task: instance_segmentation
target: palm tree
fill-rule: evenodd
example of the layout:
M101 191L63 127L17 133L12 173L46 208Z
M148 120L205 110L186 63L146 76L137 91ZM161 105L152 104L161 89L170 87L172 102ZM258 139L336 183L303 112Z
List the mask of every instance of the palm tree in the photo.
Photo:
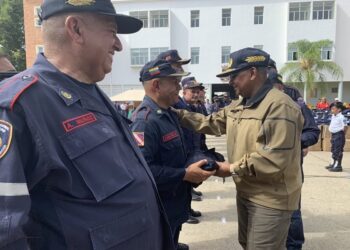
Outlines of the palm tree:
M305 102L309 92L315 88L317 82L317 85L323 93L325 85L321 83L324 83L326 79L326 74L328 74L334 78L338 79L343 76L343 72L342 68L332 61L322 60L321 55L322 48L328 47L332 47L332 41L328 40L322 40L314 42L311 42L307 40L299 40L289 45L296 49L296 57L297 61L288 62L284 65L280 71L280 73L286 77L286 81L294 85L300 86L304 85L304 96Z

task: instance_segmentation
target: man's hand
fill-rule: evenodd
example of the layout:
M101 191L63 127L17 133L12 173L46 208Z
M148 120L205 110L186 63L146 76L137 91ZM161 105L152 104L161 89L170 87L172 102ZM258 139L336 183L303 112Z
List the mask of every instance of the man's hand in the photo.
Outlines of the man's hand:
M230 164L227 162L215 162L217 163L219 167L216 171L215 176L222 177L227 177L231 176L230 169Z
M196 162L188 166L186 170L186 173L183 180L186 181L197 184L199 184L204 181L206 180L216 172L216 170L212 171L206 171L201 169L201 166L207 164L207 160L202 160L197 162Z

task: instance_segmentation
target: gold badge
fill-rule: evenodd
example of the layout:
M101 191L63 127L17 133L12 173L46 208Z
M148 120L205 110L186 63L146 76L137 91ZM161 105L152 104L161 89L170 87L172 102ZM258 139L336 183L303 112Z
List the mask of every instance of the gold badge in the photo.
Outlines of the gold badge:
M244 60L248 63L258 62L262 62L266 60L266 57L264 56L250 56L248 57Z
M61 90L61 92L60 92L63 97L70 100L71 98L72 100L72 95L69 93L65 91Z
M67 0L66 3L74 6L83 6L96 4L94 3L97 1L93 0Z

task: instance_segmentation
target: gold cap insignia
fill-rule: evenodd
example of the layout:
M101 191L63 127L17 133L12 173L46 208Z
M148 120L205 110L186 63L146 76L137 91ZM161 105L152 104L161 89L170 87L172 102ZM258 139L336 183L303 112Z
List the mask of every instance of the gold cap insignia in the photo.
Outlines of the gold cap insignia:
M232 58L230 58L228 62L228 65L226 69L227 69L231 68L234 63Z
M248 57L244 60L248 63L258 62L262 62L266 60L266 57L264 56L250 56Z
M94 3L97 1L93 0L67 0L66 3L74 6L83 6L96 4Z
M63 97L70 100L71 98L72 100L72 95L69 93L65 91L61 90L61 92L60 92Z

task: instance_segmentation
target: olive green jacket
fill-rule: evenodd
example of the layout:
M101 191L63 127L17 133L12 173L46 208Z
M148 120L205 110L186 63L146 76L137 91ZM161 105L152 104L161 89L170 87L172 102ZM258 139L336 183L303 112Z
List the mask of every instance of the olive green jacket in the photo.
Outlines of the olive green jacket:
M300 197L302 182L300 163L301 165L301 134L304 121L299 106L291 99L280 91L270 88L254 103L243 105L243 99L234 101L228 106L218 112L208 116L204 116L198 113L193 113L182 110L178 111L179 118L182 126L189 128L201 133L220 135L227 134L227 150L229 163L236 165L235 172L240 176L234 176L238 195L260 205L281 210L297 210Z

